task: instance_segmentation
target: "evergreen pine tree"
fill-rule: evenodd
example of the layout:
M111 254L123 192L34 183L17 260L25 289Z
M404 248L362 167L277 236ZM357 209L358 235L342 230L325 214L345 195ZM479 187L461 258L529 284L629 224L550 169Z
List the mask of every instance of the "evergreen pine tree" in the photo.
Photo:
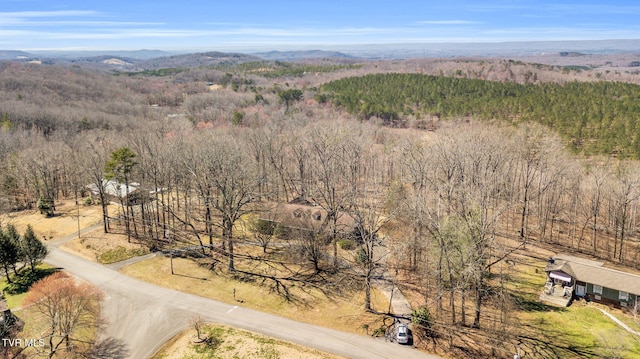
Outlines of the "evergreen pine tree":
M44 244L36 237L32 227L29 224L24 234L20 240L20 249L23 255L23 260L29 263L32 270L35 270L35 266L41 262L45 258L48 253L48 251Z

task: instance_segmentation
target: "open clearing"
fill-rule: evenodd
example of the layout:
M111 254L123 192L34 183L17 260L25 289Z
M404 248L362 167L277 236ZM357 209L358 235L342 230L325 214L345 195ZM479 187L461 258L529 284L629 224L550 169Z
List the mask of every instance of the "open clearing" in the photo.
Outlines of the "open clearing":
M99 223L102 221L102 211L100 205L94 205L86 206L84 205L76 206L74 199L69 200L64 200L56 201L56 207L55 216L51 217L47 217L38 210L28 210L17 212L12 212L0 215L0 223L5 224L10 223L14 224L20 233L24 232L27 225L31 224L39 238L46 236L47 240L55 240L78 232L78 211L79 213L79 225L81 229L86 228ZM117 206L111 204L108 211L115 213Z

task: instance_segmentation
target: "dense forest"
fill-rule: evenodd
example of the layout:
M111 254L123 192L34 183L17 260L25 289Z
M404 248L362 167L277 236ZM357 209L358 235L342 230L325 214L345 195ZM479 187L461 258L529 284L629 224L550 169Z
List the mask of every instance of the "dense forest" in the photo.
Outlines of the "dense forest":
M457 118L470 117L488 120L498 120L514 123L538 122L554 130L567 139L573 149L590 154L615 154L624 158L638 158L640 154L640 125L637 120L640 113L640 85L608 81L588 82L525 84L414 74L376 74L359 77L351 77L333 81L322 86L333 103L365 119L376 117L383 119L389 125L405 127L410 120L419 122L425 118Z
M274 208L293 203L305 206L295 230L290 230L279 262L304 266L304 277L270 278L280 287L289 283L354 283L369 293L373 279L390 272L409 274L395 280L420 292L420 304L431 312L433 323L441 325L441 346L461 328L478 331L486 341L531 350L537 344L506 318L519 307L505 268L511 254L535 242L640 268L640 172L634 159L637 155L639 85L606 81L569 81L572 72L559 73L563 81L543 82L556 69L523 64L513 78L524 78L529 71L541 71L535 83L487 81L504 75L505 61L494 61L499 73L484 72L482 78L464 79L477 62L424 62L419 74L399 74L416 68L416 62L316 65L284 63L204 66L179 71L99 74L81 68L8 63L0 64L0 213L10 213L67 198L88 198L90 183L100 189L102 205L106 202L104 178L137 184L149 195L121 203L122 214L104 212L105 232L117 227L155 251L168 246L167 238L216 247L211 254L231 271L251 272L255 257L239 255L236 250L247 239L241 225L249 215L264 219L251 230L266 249L274 233L267 224L283 221ZM491 347L453 348L451 339L448 347L461 357L489 355ZM545 355L562 356L571 352L550 343ZM356 250L346 256L337 243L347 240ZM490 354L504 358L509 351ZM432 126L419 125L426 118ZM576 80L585 73L573 72ZM429 67L434 74L422 75Z

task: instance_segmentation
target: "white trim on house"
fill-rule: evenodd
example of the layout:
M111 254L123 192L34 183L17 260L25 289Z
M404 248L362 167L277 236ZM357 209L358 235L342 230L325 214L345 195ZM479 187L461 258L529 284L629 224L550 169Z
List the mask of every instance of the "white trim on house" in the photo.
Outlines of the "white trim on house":
M572 277L564 273L556 271L551 271L550 273L550 277L556 279L566 282L570 282L572 281Z

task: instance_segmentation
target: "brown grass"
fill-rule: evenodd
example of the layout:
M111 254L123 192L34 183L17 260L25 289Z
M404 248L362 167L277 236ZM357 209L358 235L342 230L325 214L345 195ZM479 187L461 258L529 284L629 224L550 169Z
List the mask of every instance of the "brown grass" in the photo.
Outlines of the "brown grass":
M207 336L217 340L214 345L197 344L192 340L197 337L195 329L186 330L170 340L154 355L151 359L173 359L197 357L204 357L208 354L215 352L215 358L226 359L238 358L257 359L269 358L292 359L337 359L341 357L297 345L286 341L278 340L256 333L220 325L209 325L203 329Z
M119 252L123 252L117 260L123 260L136 255L141 255L147 253L148 251L145 245L137 241L128 242L126 235L109 233L104 235L103 229L99 228L91 232L84 234L79 238L76 238L64 244L62 248L77 255L90 260L106 264L114 262L114 260L104 260L110 253Z
M56 215L52 217L47 217L38 210L28 210L4 214L0 214L0 223L5 224L10 223L14 224L20 233L24 232L28 224L31 224L36 234L41 238L45 235L48 240L53 240L77 233L78 229L78 209L80 216L79 221L81 229L100 223L102 219L102 211L100 205L94 205L86 206L82 204L76 207L74 199L56 201ZM108 211L115 213L117 206L110 204Z
M178 258L173 260L175 275L171 275L169 258L157 257L121 269L124 274L159 285L228 303L232 303L289 318L344 331L363 333L365 324L372 329L382 325L383 316L363 311L363 291L351 292L329 297L314 288L304 288L298 284L289 287L292 298L290 303L273 288L268 280L263 283L259 281L252 282L247 276L241 280L221 271L214 272L190 260ZM381 312L387 312L388 300L382 293L374 289L372 295L372 307Z

